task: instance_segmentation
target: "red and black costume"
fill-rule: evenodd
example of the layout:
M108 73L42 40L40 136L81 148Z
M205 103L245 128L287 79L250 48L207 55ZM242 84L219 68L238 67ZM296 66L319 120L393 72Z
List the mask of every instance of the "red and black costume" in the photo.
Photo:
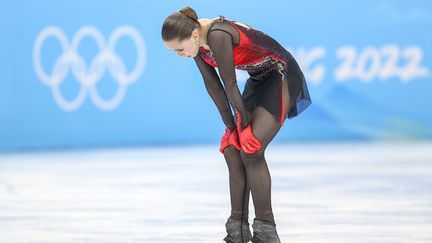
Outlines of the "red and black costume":
M294 99L294 103L288 112L287 117L291 119L306 109L311 103L307 85L304 76L292 55L275 40L261 31L251 27L247 28L243 25L219 15L219 18L213 21L210 25L207 36L207 45L211 48L211 52L201 47L197 56L194 58L205 82L206 89L215 103L227 128L233 130L236 126L230 107L231 104L243 128L247 127L246 112L257 106L261 106L271 113L282 126L286 118L282 115L284 99L288 98L282 96L282 80L287 79L289 96ZM241 95L237 85L235 69L246 70L250 76L246 83L243 93ZM224 89L214 67L217 67L225 88Z

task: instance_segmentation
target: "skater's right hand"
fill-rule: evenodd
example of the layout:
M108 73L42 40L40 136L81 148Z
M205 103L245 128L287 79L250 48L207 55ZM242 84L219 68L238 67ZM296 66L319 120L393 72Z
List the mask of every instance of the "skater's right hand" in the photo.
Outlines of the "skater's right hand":
M241 147L239 141L239 137L237 131L237 129L232 130L231 132L228 126L225 130L225 132L222 137L219 151L223 154L225 149L226 148L231 145L235 146L237 150L240 150Z
M244 152L248 154L252 154L257 152L262 149L262 145L260 141L256 138L252 131L252 129L251 124L247 124L249 125L239 134L240 143L242 148L243 148Z

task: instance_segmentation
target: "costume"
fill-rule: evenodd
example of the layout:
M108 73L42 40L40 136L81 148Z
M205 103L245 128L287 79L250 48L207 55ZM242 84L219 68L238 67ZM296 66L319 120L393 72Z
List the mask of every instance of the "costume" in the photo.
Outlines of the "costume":
M194 58L204 78L208 92L216 104L226 126L230 128L235 127L233 120L230 116L231 112L229 103L244 117L246 112L251 110L257 106L261 106L271 113L275 119L282 124L286 118L282 114L283 99L288 99L282 95L282 80L286 80L290 98L295 100L288 112L287 117L291 119L306 109L312 103L304 76L293 56L275 40L261 31L249 26L245 26L222 16L218 18L210 24L207 36L207 44L211 47L211 52L201 46L198 55ZM239 95L234 69L246 70L250 76L245 85L243 93ZM220 81L213 68L217 67L224 84L226 93L221 90L221 86L216 83Z

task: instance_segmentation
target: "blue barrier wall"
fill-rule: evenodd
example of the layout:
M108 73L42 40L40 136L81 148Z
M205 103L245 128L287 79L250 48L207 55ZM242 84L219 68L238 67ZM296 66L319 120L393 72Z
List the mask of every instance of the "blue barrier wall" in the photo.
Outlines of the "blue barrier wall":
M272 36L293 53L303 68L310 90L312 105L299 116L286 122L275 141L354 139L432 139L432 85L431 80L432 60L432 3L428 1L366 1L345 3L341 1L266 1L264 6L262 1L187 1L171 3L146 1L17 1L0 2L0 68L0 150L27 148L41 148L194 143L218 143L224 128L216 108L207 94L201 76L192 58L182 59L163 45L160 35L161 25L168 15L184 6L191 5L201 18L213 18L220 14L230 19L246 23ZM248 74L238 71L238 83L241 91Z

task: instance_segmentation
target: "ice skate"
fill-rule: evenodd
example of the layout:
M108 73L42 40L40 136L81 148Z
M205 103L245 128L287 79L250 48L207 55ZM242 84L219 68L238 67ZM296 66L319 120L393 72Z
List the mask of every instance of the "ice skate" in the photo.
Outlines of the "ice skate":
M254 219L254 223L252 224L253 232L253 236L251 240L252 243L280 243L280 240L276 230L276 225L270 222Z
M249 223L246 221L242 220L232 219L230 216L225 224L227 235L223 240L224 243L248 243L252 237L249 227Z

